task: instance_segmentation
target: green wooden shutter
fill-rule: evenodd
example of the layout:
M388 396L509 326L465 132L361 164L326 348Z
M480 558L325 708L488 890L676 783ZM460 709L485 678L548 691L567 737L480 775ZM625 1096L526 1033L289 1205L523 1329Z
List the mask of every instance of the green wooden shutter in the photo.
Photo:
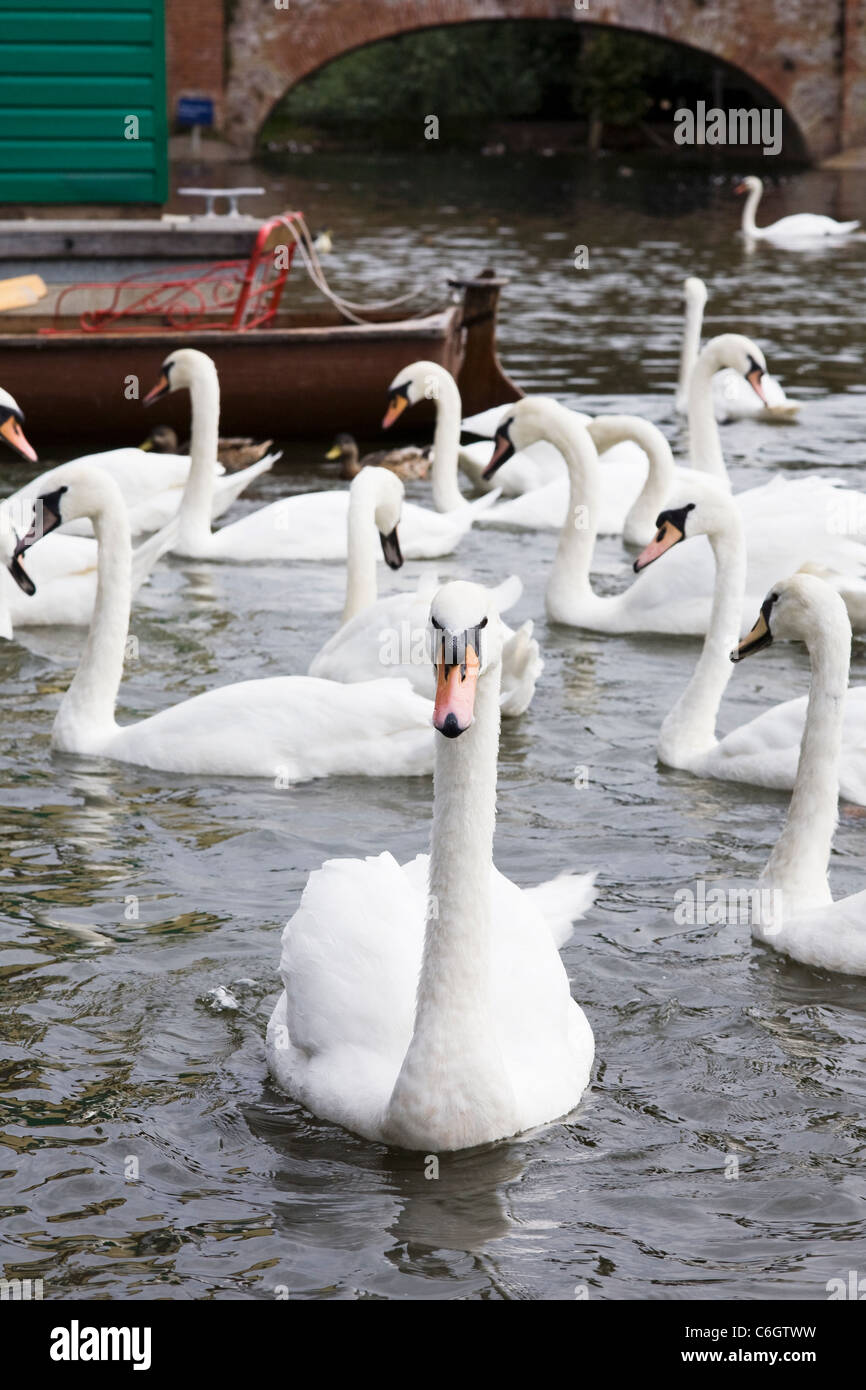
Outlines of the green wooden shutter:
M0 0L0 202L53 203L85 203L164 202L168 183L163 0Z

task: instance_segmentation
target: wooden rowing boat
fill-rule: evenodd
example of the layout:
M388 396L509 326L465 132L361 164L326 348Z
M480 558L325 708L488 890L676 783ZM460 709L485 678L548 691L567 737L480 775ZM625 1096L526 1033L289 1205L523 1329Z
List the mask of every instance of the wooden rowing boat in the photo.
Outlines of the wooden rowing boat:
M249 262L226 262L196 280L181 281L148 282L148 296L135 296L141 285L74 287L54 300L50 319L36 307L17 316L10 312L0 319L0 384L39 420L38 444L138 443L143 435L142 399L165 357L178 346L196 347L214 358L221 378L221 431L285 439L298 436L331 436L344 429L365 438L378 433L389 383L403 366L418 359L430 360L445 366L458 380L466 414L516 399L522 394L500 367L495 340L498 301L504 282L491 271L453 284L462 291L462 301L417 317L386 311L366 313L364 323L349 322L337 307L300 313L282 308L272 279L264 284L254 255ZM189 403L181 395L166 397L159 419L182 433L188 429ZM64 309L83 289L115 291L105 308L72 314ZM407 426L415 433L432 416L433 405L413 411ZM259 253L273 250L274 235L264 223ZM234 299L222 293L230 283Z

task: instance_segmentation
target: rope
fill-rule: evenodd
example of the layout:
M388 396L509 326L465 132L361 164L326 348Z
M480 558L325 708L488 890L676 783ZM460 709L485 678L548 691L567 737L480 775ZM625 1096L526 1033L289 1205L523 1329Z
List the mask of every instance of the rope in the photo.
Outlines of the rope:
M314 246L312 235L302 214L298 214L291 224L291 230L311 281L316 287L343 315L356 324L362 325L370 321L360 315L397 307L417 297L425 291L418 289L393 299L364 305L342 298L329 287L317 253Z

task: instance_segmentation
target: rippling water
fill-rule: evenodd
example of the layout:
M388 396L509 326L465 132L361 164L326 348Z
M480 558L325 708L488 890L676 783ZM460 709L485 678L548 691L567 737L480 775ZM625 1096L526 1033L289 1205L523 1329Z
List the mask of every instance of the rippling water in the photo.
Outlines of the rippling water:
M307 1114L274 1089L266 1075L262 1034L277 991L278 938L310 871L326 857L391 851L405 859L427 845L431 787L423 781L327 781L284 791L252 781L183 778L50 754L49 725L80 651L81 634L36 629L0 646L5 821L0 908L3 1030L0 1247L5 1277L43 1277L46 1297L183 1298L407 1298L646 1298L826 1298L825 1283L863 1262L866 1121L866 983L805 969L750 944L747 927L684 928L673 923L673 892L700 877L753 880L780 829L787 797L659 769L653 753L657 728L696 659L692 641L583 635L545 624L542 593L555 537L477 532L438 570L442 576L497 580L516 570L527 583L516 617L534 617L547 665L530 714L503 730L496 862L527 886L566 868L599 870L600 900L563 952L572 987L596 1031L597 1059L591 1090L570 1119L510 1143L442 1160L439 1181L426 1181L421 1160L369 1144ZM502 307L501 354L516 381L598 410L641 410L685 446L672 408L683 275L697 272L710 283L708 328L752 332L790 393L807 402L797 426L730 425L722 436L736 486L814 465L864 486L863 241L812 254L742 247L728 179L567 159L469 160L425 150L425 161L324 156L252 172L270 183L272 207L293 202L336 234L328 275L354 300L491 265L513 278ZM221 682L302 670L338 619L343 579L337 566L211 567L174 561L161 567L132 613L140 657L127 665L119 715L131 720ZM781 645L737 671L722 711L723 729L808 685L805 653ZM803 209L866 218L863 180L813 172L768 192L760 222ZM239 505L238 512L293 490L338 483L320 462L321 445L292 440L282 466ZM837 895L863 888L863 816L843 807L831 874ZM423 567L409 562L388 584L412 587ZM40 401L24 403L37 445ZM623 560L620 546L599 547L607 568ZM231 990L238 1008L215 1007L218 986ZM577 244L589 247L589 270L572 267ZM856 646L852 679L864 679L863 648ZM25 476L3 458L10 490ZM588 768L588 786L575 789L574 767ZM606 572L602 589L627 582Z

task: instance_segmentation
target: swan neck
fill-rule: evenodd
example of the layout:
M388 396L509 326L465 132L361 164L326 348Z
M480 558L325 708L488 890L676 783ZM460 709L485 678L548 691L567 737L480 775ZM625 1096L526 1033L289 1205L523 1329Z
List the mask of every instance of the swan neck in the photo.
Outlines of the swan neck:
M561 452L566 462L569 476L569 507L561 532L546 594L547 610L554 620L569 621L568 614L592 596L590 573L597 533L601 491L600 463L592 439L586 428L550 411L544 437Z
M499 663L479 677L473 725L454 741L437 735L434 769L434 807L426 927L413 1033L386 1111L385 1136L410 1148L436 1144L450 1148L466 1147L515 1130L517 1121L514 1098L496 1037L492 972L492 863L499 728ZM431 1119L431 1097L436 1099L436 1115Z
M827 872L838 814L839 768L850 659L850 633L841 632L842 625L829 623L810 641L811 679L807 711L796 777L784 828L760 878L783 892L783 915L792 915L810 901L831 901Z
M631 439L646 455L648 463L647 475L643 487L628 512L623 530L626 542L644 545L655 528L655 521L674 487L676 474L674 461L669 445L660 431L644 422L636 422L634 426L620 435L621 439ZM602 458L601 467L605 464Z
M91 735L98 740L115 727L115 706L123 671L131 601L131 576L132 558L130 528L126 506L119 497L109 499L92 521L97 541L97 582L93 613L83 652L74 677L61 702L55 722L55 741L62 745L66 729L75 729L75 741L78 748Z
M741 226L744 233L748 234L757 232L756 221L756 212L761 199L763 190L761 186L749 189L743 209Z
M189 388L191 406L190 469L179 510L178 548L182 553L193 554L208 546L211 535L211 518L217 456L220 402L218 381L215 369L195 373Z
M720 478L728 482L728 476L721 445L720 435L715 417L712 389L712 381L716 368L711 358L700 354L692 370L689 387L688 416L691 463L694 468Z
M698 300L687 294L686 301L684 330L681 349L676 404L678 411L685 412L688 407L688 392L690 376L699 354L703 314L703 307Z
M458 485L458 463L461 426L461 401L458 387L450 374L444 371L435 378L437 395L436 400L436 415L433 446L434 452L431 474L434 509L439 512L449 512L466 504Z
M739 640L747 572L747 557L743 529L737 517L709 537L715 557L715 578L710 619L699 659L687 687L663 722L659 740L659 755L662 761L677 767L686 759L708 752L716 744L716 725L719 707L733 670L730 654Z
M377 562L378 534L376 526L374 500L357 490L350 492L348 515L347 558L347 576L345 600L341 622L345 623L375 602L378 594L377 575Z

